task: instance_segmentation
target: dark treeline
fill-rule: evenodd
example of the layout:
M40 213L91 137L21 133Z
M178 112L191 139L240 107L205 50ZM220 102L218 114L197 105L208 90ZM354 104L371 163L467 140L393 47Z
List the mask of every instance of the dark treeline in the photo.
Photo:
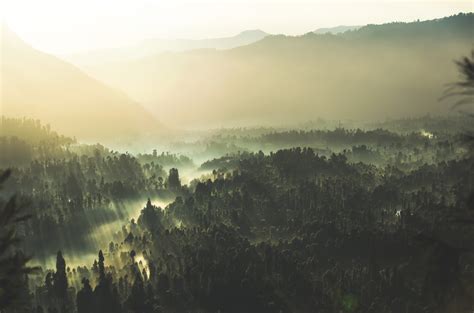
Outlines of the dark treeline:
M49 125L43 126L39 120L27 119L21 119L9 118L2 116L0 120L0 152L0 166L4 167L9 166L19 166L28 164L32 159L45 159L54 155L64 157L66 151L63 147L67 147L76 142L75 139L62 136L51 130Z
M357 39L380 40L393 42L405 40L409 39L415 42L422 38L436 40L439 36L450 33L455 34L454 39L469 38L472 34L471 28L472 24L472 13L460 13L455 16L426 21L419 21L412 23L394 22L381 25L368 25L355 30L346 32L337 36L352 40Z
M279 149L297 147L297 146L310 147L320 155L330 157L333 152L338 152L344 154L350 162L361 162L383 166L391 165L403 170L411 170L426 164L435 164L443 161L456 159L467 151L467 147L461 142L462 135L458 133L450 135L442 132L429 132L422 130L405 133L398 133L379 128L372 130L337 128L333 130L305 130L271 131L265 134L256 136L239 136L237 131L234 135L215 136L210 139L212 146L220 142L235 146L230 149L221 149L221 154L228 153L224 156L204 162L201 167L205 169L216 169L220 167L234 168L237 160L247 157L249 151L261 149L267 151L274 151Z

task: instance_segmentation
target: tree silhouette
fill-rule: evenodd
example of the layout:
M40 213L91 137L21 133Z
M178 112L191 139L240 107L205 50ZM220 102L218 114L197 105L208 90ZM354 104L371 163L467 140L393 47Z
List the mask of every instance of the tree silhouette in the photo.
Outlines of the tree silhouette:
M100 250L99 253L98 257L99 259L98 265L99 273L99 284L105 280L105 271L104 258L102 250Z
M448 85L448 87L441 98L442 100L453 97L460 98L453 104L452 108L455 109L469 105L474 105L474 49L472 49L470 58L466 56L460 59L455 61L455 63L461 76L461 80ZM472 128L463 134L463 140L468 146L471 153L474 152L473 146L474 144L474 135ZM462 112L473 119L474 117L474 113L472 112ZM474 203L474 191L470 197L470 204Z
M111 273L105 273L105 260L102 251L99 251L99 281L97 285L94 290L93 294L95 307L95 312L99 313L121 313L121 308L120 301L116 287L113 283L113 279Z
M0 312L7 308L22 305L17 302L20 298L24 288L25 276L31 273L38 268L28 267L27 264L30 259L16 248L20 240L16 235L15 229L18 224L30 218L32 216L19 213L21 210L16 206L16 197L12 197L3 204L0 198ZM4 182L11 176L11 171L8 170L0 174L0 190Z
M146 313L151 312L151 309L149 301L147 301L143 279L138 271L135 275L135 279L132 288L131 293L127 301L127 306L130 312L137 313Z
M56 271L53 278L55 295L59 298L58 299L64 302L67 300L67 292L68 284L66 270L66 264L61 251L58 251L56 261Z
M474 48L471 52L471 57L466 56L455 62L461 75L461 79L459 81L449 84L443 95L441 99L444 99L452 97L461 97L453 104L453 108L458 108L465 105L470 104L474 104Z
M90 285L89 280L83 277L82 282L83 286L81 290L77 293L77 299L76 297L77 305L77 312L80 313L89 313L94 312L94 305L93 307L94 302L92 289Z
M169 189L176 191L178 191L181 187L181 183L180 181L178 169L174 168L171 168L169 171L168 184Z

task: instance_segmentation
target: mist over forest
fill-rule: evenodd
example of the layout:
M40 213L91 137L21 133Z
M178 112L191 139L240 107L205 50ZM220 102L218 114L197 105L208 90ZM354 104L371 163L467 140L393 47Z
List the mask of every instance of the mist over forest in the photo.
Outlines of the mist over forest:
M130 46L63 55L46 54L28 43L6 25L1 26L0 151L0 313L312 313L465 313L474 311L474 13L462 13L433 20L319 28L299 36L274 35L260 30L244 31L235 36L197 40L150 39Z

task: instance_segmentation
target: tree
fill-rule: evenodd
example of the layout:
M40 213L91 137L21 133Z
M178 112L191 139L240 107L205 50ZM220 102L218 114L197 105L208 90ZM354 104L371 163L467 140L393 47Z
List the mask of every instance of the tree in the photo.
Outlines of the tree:
M113 241L112 240L109 244L109 252L110 254L114 253L115 249L115 245Z
M168 188L175 191L179 190L181 187L181 183L180 181L178 169L174 168L171 168L169 171L168 184Z
M159 209L152 204L150 199L149 197L147 203L145 207L141 212L140 216L138 220L138 224L140 224L146 227L152 234L156 232L161 226L160 214Z
M98 265L99 275L99 284L105 280L105 271L104 258L102 250L100 250L99 253L98 257L99 259Z
M45 278L45 287L48 294L48 297L50 297L54 294L53 285L53 274L50 272L48 272Z
M138 271L135 276L135 280L132 288L131 293L127 300L127 306L130 311L136 313L144 313L151 312L150 302L147 299L146 295L143 281L141 276Z
M60 301L61 299L64 303L67 299L67 294L68 284L66 270L66 263L64 259L61 251L58 251L57 255L56 264L56 272L55 272L53 277L54 289L55 294Z
M99 278L99 282L95 288L93 293L95 308L97 313L117 313L121 312L121 308L120 301L116 288L113 283L112 275L109 273L105 273L105 260L102 251L99 251L99 260L98 264Z
M449 84L443 95L441 99L445 99L451 97L462 97L454 103L453 108L457 108L469 104L474 104L474 48L471 52L471 57L463 57L462 59L455 61L456 66L457 65L459 73L461 74L461 79L454 83Z
M92 288L91 288L89 280L83 277L82 282L83 286L82 288L77 294L76 300L77 304L77 312L80 313L89 313L94 312L94 302Z
M129 254L130 257L132 262L132 265L135 264L135 258L136 254L135 250L131 250Z
M15 229L18 224L30 218L32 216L21 214L19 209L16 204L16 198L12 197L4 203L0 197L0 269L0 311L12 307L19 305L16 301L20 299L24 288L24 277L37 269L25 265L31 259L18 250L17 245L20 240L16 235ZM0 174L0 188L10 175L12 171L8 170Z

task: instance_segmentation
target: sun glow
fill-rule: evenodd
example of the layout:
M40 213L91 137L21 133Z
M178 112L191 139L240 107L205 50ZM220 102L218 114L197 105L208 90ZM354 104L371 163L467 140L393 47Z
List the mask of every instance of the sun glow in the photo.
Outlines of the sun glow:
M140 269L141 269L145 270L146 274L149 278L150 274L150 272L148 264L148 262L144 257L143 255L138 255L140 256L136 256L135 259L136 263L139 265Z
M432 139L434 136L434 134L430 132L423 130L421 130L420 134L424 137L429 138L427 139Z
M340 25L359 25L397 21L413 21L417 19L429 19L473 10L472 0L420 0L416 1L396 0L363 1L351 0L317 0L313 1L293 0L238 0L164 0L160 1L142 0L78 0L6 0L0 2L1 19L23 38L40 50L56 54L66 54L80 51L127 45L149 38L189 38L193 39L234 35L246 29L262 29L270 33L279 34L301 35L321 27L328 27Z

